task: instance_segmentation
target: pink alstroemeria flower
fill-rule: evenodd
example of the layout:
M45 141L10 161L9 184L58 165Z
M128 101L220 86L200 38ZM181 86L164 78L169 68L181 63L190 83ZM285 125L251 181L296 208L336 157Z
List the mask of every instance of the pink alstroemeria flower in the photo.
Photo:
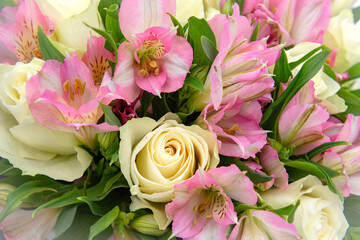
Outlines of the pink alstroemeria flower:
M226 104L220 105L218 110L215 110L213 105L210 104L205 107L197 122L202 127L211 131L215 139L217 139L219 148L219 153L226 156L239 157L244 158L255 157L255 154L260 151L262 147L266 144L267 140L266 141L267 134L259 125L262 115L261 107L258 101L252 101L243 103L240 98L235 97Z
M214 168L205 173L202 169L198 169L194 176L180 184L174 186L175 199L170 203L166 205L166 210L167 214L174 217L172 227L173 235L179 237L187 239L226 239L225 234L230 224L237 223L237 217L231 198L243 203L250 205L256 204L257 200L257 194L253 188L253 184L244 173L239 170L235 165L227 167Z
M87 43L87 51L83 55L82 60L88 67L92 71L92 75L94 83L97 86L101 85L104 76L107 71L111 76L112 70L108 60L114 62L114 56L112 53L105 49L105 38L92 36Z
M265 172L269 175L274 177L274 186L278 187L284 190L287 188L288 184L288 179L289 177L284 166L284 165L279 159L277 151L267 144L261 151L259 155L259 158L260 164Z
M276 240L296 240L300 239L297 233L295 225L287 223L285 220L276 214L268 211L262 210L248 210L240 219L232 231L228 239L229 240L269 240L267 239Z
M25 0L17 9L16 16L16 22L10 22L0 25L0 39L3 43L11 52L15 54L18 60L24 63L28 63L35 57L42 58L42 54L40 49L37 36L38 32L38 25L40 25L46 35L51 35L53 31L55 26L53 22L46 16L42 14L37 4L34 0ZM8 14L13 13L14 9L10 10L10 8L4 8L3 11L7 11Z
M118 127L110 125L106 123L97 124L97 122L103 114L99 102L105 104L109 104L115 97L111 94L106 86L106 82L111 81L110 76L106 73L101 85L97 86L94 82L91 71L82 61L77 58L76 53L66 57L64 64L54 60L46 61L41 71L27 82L26 88L28 104L31 112L35 119L42 125L51 129L75 133L83 143L93 148L93 142L96 132L118 131Z
M360 143L358 139L360 135L360 118L349 114L347 119L344 124L335 124L326 130L333 142L334 141L345 141L353 145L343 145L331 148L325 152L315 156L312 160L340 173L341 175L332 179L336 186L345 197L349 196L351 194L360 195L360 188L359 184L360 178Z
M314 104L315 97L314 96L315 90L313 86L314 84L311 80L299 91L287 105L281 114L278 125L279 142L285 147L295 146L294 154L297 155L303 154L322 144L330 141L329 137L323 133L328 125L329 113L324 110L323 108L318 105Z
M130 42L125 42L120 45L118 51L118 61L113 80L117 84L117 93L129 102L133 102L143 90L159 96L161 92L172 92L177 90L182 87L186 76L193 60L193 53L192 48L186 39L176 35L176 28L173 27L171 19L167 13L175 14L176 0L123 0L119 12L119 21L122 32L124 36Z
M331 15L331 10L330 6L331 0L259 0L246 0L244 4L244 13L248 13L248 17L252 20L259 20L260 22L259 37L265 37L269 36L268 43L272 45L275 44L284 43L288 46L303 42L311 42L322 43L324 34L330 21Z
M219 52L214 61L204 84L206 92L195 98L192 103L202 109L210 102L211 102L216 110L219 108L220 104L225 104L237 95L242 101L249 101L262 98L272 101L269 93L273 90L274 81L270 76L267 67L273 65L279 57L281 45L271 48L267 48L266 39L258 41L250 42L250 40L253 30L247 18L239 15L239 7L236 3L233 7L233 15L229 16L224 14L219 14L210 20L209 24L215 34L217 48Z

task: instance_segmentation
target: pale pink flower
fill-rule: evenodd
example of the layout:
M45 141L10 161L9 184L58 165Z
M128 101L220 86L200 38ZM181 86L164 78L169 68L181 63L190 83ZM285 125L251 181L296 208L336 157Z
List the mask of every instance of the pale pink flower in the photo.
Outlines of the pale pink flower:
M190 101L192 105L197 105L201 109L210 102L211 102L216 110L219 108L220 104L225 104L236 96L243 101L248 101L263 98L271 101L270 93L273 89L274 82L269 73L267 67L273 65L279 57L280 50L282 46L277 46L273 48L267 48L266 39L258 41L250 42L250 40L253 30L247 18L239 15L239 8L236 3L233 8L234 14L230 16L223 14L219 14L210 20L209 24L215 35L217 48L219 52L214 61L204 84L206 92L198 96Z
M96 86L101 85L104 76L107 71L110 76L112 74L112 70L109 61L114 62L114 56L112 53L105 49L105 38L92 36L87 42L87 51L83 55L82 60L88 67L92 72L93 81Z
M33 211L31 210L16 209L0 223L0 228L5 235L5 239L10 240L20 240L25 239L38 240L42 240L47 239L51 232L55 230L55 227L57 219L62 210L63 209L57 208L52 209L41 209L33 218L32 215ZM2 210L1 206L0 210Z
M257 200L257 195L253 188L252 182L234 165L226 167L215 168L205 172L200 168L191 179L187 180L180 184L174 186L175 199L170 203L166 205L166 210L167 214L174 217L172 227L174 237L175 236L188 239L226 239L225 234L230 224L236 223L237 217L231 198L240 202L250 205L256 204Z
M329 134L333 141L346 141L349 143L353 143L353 145L343 145L331 148L325 152L314 157L312 160L340 173L342 174L334 178L332 180L345 197L351 194L360 195L360 188L359 184L360 176L360 145L356 142L360 134L360 117L356 117L351 114L349 114L347 119L344 124L335 124L327 129L327 134Z
M219 153L226 156L240 157L243 158L255 157L255 154L266 144L267 140L266 141L267 134L259 125L262 115L261 107L258 101L252 101L245 103L242 102L240 98L235 97L226 104L220 105L218 110L215 110L213 105L210 104L206 106L197 121L199 125L210 130L214 137L218 141Z
M313 42L322 43L323 39L323 36L331 18L330 0L259 0L255 1L251 0L246 0L244 5L245 9L244 13L248 13L248 17L252 20L256 19L260 21L260 25L259 37L265 37L269 36L268 42L272 44L284 43L288 46L303 42Z
M324 143L330 141L329 137L324 134L327 124L328 126L329 113L319 106L314 103L314 82L309 82L300 90L286 106L280 117L278 125L279 142L285 147L295 146L296 147L293 153L296 155L303 154Z
M273 176L274 180L274 186L278 187L284 190L287 188L288 184L288 177L289 177L287 173L283 163L280 162L277 151L270 146L266 144L262 149L259 155L259 160L261 165L263 169L269 176Z
M29 63L34 57L42 58L42 54L40 50L37 34L38 34L38 26L40 25L46 35L51 35L54 29L54 23L46 16L42 14L37 4L34 0L25 0L17 9L15 21L6 23L0 25L0 40L11 52L15 54L18 60L25 63ZM4 8L5 14L14 14L14 8Z
M229 240L265 240L269 239L274 240L295 240L300 239L297 233L296 228L293 224L289 224L282 218L276 214L268 211L262 210L248 210L240 219L232 231L228 239Z
M120 45L118 51L118 60L113 80L116 84L117 93L129 102L135 101L143 89L155 95L160 95L161 92L173 92L182 87L186 76L193 60L193 51L186 39L176 35L176 30L173 26L171 19L167 14L168 12L175 16L176 0L124 0L121 5L119 15L119 21L122 32L124 36L129 42L125 42ZM111 88L115 89L114 83Z
M105 85L107 81L111 81L109 74L105 74L103 81L98 87L94 82L91 70L82 61L77 58L76 53L66 57L64 64L54 60L46 61L41 71L27 82L26 88L27 98L30 110L36 121L42 125L51 129L75 133L83 143L93 148L93 142L96 132L118 131L117 126L111 126L106 123L96 124L103 114L99 103L108 104L114 99L114 95L110 93L108 89Z

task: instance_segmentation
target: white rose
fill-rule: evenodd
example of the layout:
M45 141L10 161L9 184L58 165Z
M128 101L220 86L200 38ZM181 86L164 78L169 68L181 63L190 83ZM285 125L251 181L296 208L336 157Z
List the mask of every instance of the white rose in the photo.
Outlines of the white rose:
M217 148L217 143L210 132L201 128L197 125L187 126L178 123L176 114L168 114L157 122L150 118L141 118L137 119L133 118L120 128L120 136L121 140L120 144L119 155L121 170L125 177L130 187L131 194L133 195L131 209L132 210L145 207L153 210L155 219L157 220L161 229L164 229L168 224L170 220L166 216L164 207L166 203L171 201L173 196L173 189L174 185L192 177L195 172L199 167L205 170L216 167L219 162L219 158Z
M31 63L25 64L19 62L14 66L0 64L0 156L6 158L16 167L22 170L24 174L32 175L39 174L43 174L56 179L71 181L80 177L90 164L92 159L90 154L78 146L80 143L74 135L70 133L59 132L47 129L36 122L30 112L28 106L25 93L25 88L27 80L41 69L43 61L35 58Z
M334 16L336 15L344 9L351 8L351 7L356 0L332 0L330 6L332 11L332 15Z
M336 94L340 89L340 85L334 80L321 70L311 79L314 83L315 93L316 98L320 99L320 104L326 106L329 113L332 114L343 112L348 108L345 104L345 101ZM286 51L287 56L289 62L293 62L298 60L314 49L320 46L320 44L308 42L301 42L291 49ZM293 71L293 76L297 74L302 66L302 65L297 66Z
M99 0L36 0L43 14L49 17L56 25L54 34L56 41L68 47L76 50L82 52L86 51L87 41L91 35L97 36L99 35L83 24L85 23L96 28L103 28L100 17L98 13L98 8Z
M176 0L176 17L180 23L186 23L189 18L193 16L197 17L198 18L204 18L204 10L203 1L201 0Z
M336 50L336 57L334 66L334 70L338 73L342 73L348 70L351 66L360 61L360 25L354 25L353 15L351 9L346 9L341 12L330 20L329 26L327 30L324 35L324 44L329 47Z
M308 176L295 182L291 183L285 191L280 189L272 189L261 194L262 199L276 209L281 208L296 203L299 198L300 204L295 213L294 223L297 229L298 234L305 240L342 240L346 232L348 224L343 213L343 204L337 195L331 192L327 186L323 186L320 180L313 176Z

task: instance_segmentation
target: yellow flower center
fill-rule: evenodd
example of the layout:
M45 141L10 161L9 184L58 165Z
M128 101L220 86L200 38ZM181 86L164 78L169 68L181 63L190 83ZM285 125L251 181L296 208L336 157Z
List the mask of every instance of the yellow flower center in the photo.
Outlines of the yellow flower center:
M65 81L63 85L63 88L65 92L69 92L70 99L74 101L76 94L77 96L81 96L83 95L85 90L86 82L83 82L79 79L81 78L76 77L75 80L75 82L73 86L70 86L70 84L69 80Z
M158 63L156 60L161 58L165 52L165 48L163 44L158 40L146 40L142 45L137 52L138 57L140 61L140 65L141 67L140 72L143 76L147 77L152 71L156 75L158 75L160 71Z

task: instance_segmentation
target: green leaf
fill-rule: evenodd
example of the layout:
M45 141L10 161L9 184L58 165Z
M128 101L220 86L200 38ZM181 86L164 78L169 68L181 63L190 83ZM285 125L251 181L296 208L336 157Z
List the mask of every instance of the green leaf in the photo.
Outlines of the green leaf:
M78 198L79 200L86 203L89 207L91 211L94 215L98 215L101 216L107 213L108 212L117 205L118 202L113 200L115 199L119 199L119 194L114 191L115 192L111 192L107 197L100 201L93 201L89 198L85 196L83 196Z
M354 18L354 23L356 23L360 18L360 6L357 7L352 9L353 14Z
M339 97L343 98L345 100L345 104L346 104L348 108L347 108L346 112L349 113L353 114L357 116L360 116L360 98L355 95L349 91L344 89L345 88L341 88L337 93Z
M81 196L83 193L83 191L79 190L76 188L73 189L73 190L60 196L60 197L53 199L41 205L34 210L32 216L34 217L36 213L40 210L44 208L58 208L67 206L81 202L77 199L77 198Z
M287 218L288 223L293 223L295 215L295 213L297 209L300 204L300 200L298 200L295 204L293 209L291 211L288 217L288 220Z
M111 161L110 159L110 164L109 165L111 166L115 163L119 161L119 158L118 151L116 152L112 155Z
M58 50L54 47L48 38L43 31L40 25L38 27L38 40L41 52L45 60L49 60L52 59L56 60L60 62L64 62L65 56Z
M201 43L204 51L206 55L211 62L213 62L217 55L218 55L218 51L211 41L206 37L205 36L201 36Z
M119 8L119 4L111 4L106 10L106 18L105 22L106 30L109 32L116 43L120 43L126 41L120 29L119 21L118 18Z
M105 198L108 193L112 190L116 188L124 187L128 187L127 180L123 177L121 172L118 172L118 170L113 170L117 172L116 173L115 176L111 169L106 169L104 172L102 177L99 183L94 186L86 190L86 195L90 200L95 201L99 201ZM114 169L118 169L115 166Z
M332 68L327 64L324 64L324 72L331 78L335 81L337 82L337 78L336 74Z
M106 21L106 17L107 13L106 9L109 9L110 6L114 4L121 5L122 0L101 0L99 3L98 7L98 11L102 19L102 22L105 23Z
M248 167L239 159L230 157L222 156L221 157L221 164L224 166L229 166L233 164L234 164L242 171L247 171L246 174L247 177L255 184L263 183L272 180L272 177L261 174L254 171Z
M360 227L360 196L357 196L353 195L344 199L344 213L350 226L356 227Z
M91 240L97 235L104 231L115 221L119 214L119 207L117 206L110 211L102 217L94 224L90 227L90 231L89 238L87 239Z
M343 240L359 240L360 238L360 227L354 227L350 226L347 230L346 234Z
M192 87L202 92L205 92L205 89L203 84L199 78L197 77L187 77L185 80L184 85Z
M287 161L283 161L283 163L287 166L301 170L309 173L317 177L321 180L325 180L329 188L332 192L337 194L341 200L343 199L342 195L339 193L336 187L332 181L330 177L325 170L318 166L309 162L304 161L300 160L292 160Z
M348 71L349 76L349 80L359 78L360 76L360 62L358 63L357 63L351 67L351 68L346 71L347 73Z
M92 27L89 25L85 23L84 23L86 26L90 28L97 33L105 38L112 48L114 52L115 58L115 65L116 65L118 57L118 49L116 43L113 38L108 32Z
M88 239L89 235L89 231L90 227L100 219L99 217L92 214L88 210L87 206L82 206L84 207L79 206L75 217L70 227L62 234L53 239L54 240L70 240L68 239L81 240ZM110 227L103 232L99 235L94 238L94 240L100 240L109 239L112 234L114 233L113 229Z
M195 17L190 17L189 20L188 40L191 45L193 49L193 62L199 65L199 66L204 65L211 65L212 61L207 57L202 46L201 39L202 36L204 36L215 46L216 46L216 42L214 34L209 25L206 21L205 19L198 19Z
M257 207L259 206L253 206L244 204L239 202L235 202L234 205L234 211L239 214L241 212L251 209L261 210L265 208L263 206Z
M177 27L177 35L181 36L182 37L186 36L185 35L184 30L182 26L178 20L172 15L169 13L167 13L170 17L172 21L174 26Z
M151 104L151 102L155 96L151 93L144 91L140 101L141 105L139 111L137 113L140 118L145 116Z
M240 13L242 14L244 4L245 0L235 0L234 2L238 4L240 8Z
M321 145L313 149L307 153L308 158L311 159L318 154L325 151L330 148L342 145L351 145L351 144L345 141L336 141L332 142L328 142Z
M5 205L1 213L0 214L0 222L2 222L5 218L7 216L22 204L22 200L35 193L43 191L56 191L56 190L47 186L42 182L38 180L34 180L36 181L31 181L23 184L17 188L12 192L9 194Z
M18 5L12 0L1 0L0 3L0 12L4 7L8 6L12 6L15 7Z
M66 230L70 228L74 220L77 210L77 206L75 205L64 209L59 216L56 223L55 230L55 237L59 236L65 232Z
M280 85L281 82L286 83L293 77L292 73L289 66L287 57L286 53L284 49L282 49L282 52L278 61L276 62L274 70L274 74L275 76L273 77L275 81L276 93L275 92L274 96L277 96L278 89Z
M272 104L270 106L264 114L261 123L264 129L273 130L273 133L270 133L270 137L276 139L278 123L281 113L288 103L296 94L311 78L317 74L324 64L328 57L331 51L330 49L326 49L307 60L293 80L286 89L276 101Z
M326 47L322 45L323 46L320 46L314 49L298 60L293 62L289 63L290 69L292 70L302 63L304 62L312 56L317 52L322 49L322 50L326 50L328 48Z
M105 122L106 122L110 125L116 126L119 127L121 126L121 122L120 121L115 115L112 110L112 107L105 105L100 102L99 102L102 109L105 115Z
M256 26L253 32L251 37L250 42L256 41L258 36L259 28L260 21L258 21Z
M280 216L286 216L290 215L293 210L295 207L295 205L291 205L293 204L289 205L285 207L278 209L270 209L268 210Z

